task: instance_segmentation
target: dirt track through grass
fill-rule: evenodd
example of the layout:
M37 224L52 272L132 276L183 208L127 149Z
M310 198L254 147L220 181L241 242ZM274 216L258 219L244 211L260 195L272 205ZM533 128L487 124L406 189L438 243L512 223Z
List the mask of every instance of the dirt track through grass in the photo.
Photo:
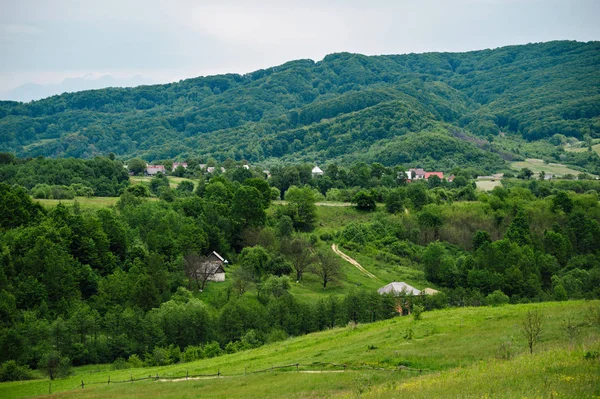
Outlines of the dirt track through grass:
M373 274L368 271L363 267L355 260L342 252L338 248L336 244L332 244L332 249L334 253L335 253L343 259L350 263L360 270L362 272L371 278L378 280L379 280L379 278Z

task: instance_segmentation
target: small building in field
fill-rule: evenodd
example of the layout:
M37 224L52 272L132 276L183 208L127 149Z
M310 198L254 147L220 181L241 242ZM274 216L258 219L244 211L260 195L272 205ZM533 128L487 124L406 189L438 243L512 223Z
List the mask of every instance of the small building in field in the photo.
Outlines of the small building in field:
M166 171L165 166L161 165L147 165L145 173L149 176L153 176L159 173L166 174Z
M432 288L426 288L422 290L421 293L425 295L434 295L438 293L439 293L439 291Z
M224 267L229 263L224 258L215 251L213 251L200 266L200 273L207 276L206 281L221 282L225 281L225 271Z
M315 166L312 170L312 177L321 176L325 173L317 166Z

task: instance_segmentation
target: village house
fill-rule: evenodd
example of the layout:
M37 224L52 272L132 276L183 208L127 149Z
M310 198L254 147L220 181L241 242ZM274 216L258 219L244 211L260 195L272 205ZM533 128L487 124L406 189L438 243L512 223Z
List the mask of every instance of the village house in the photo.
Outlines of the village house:
M189 168L188 167L188 164L184 162L182 163L175 163L177 162L173 163L172 169L174 170L178 167L180 166L184 168L185 169Z
M444 177L444 176L443 172L425 172L425 178L427 181L430 177L435 176L437 176L441 181Z
M391 295L396 297L396 309L399 314L404 315L409 315L412 304L412 297L419 295L433 295L438 293L440 291L430 288L426 288L422 291L415 288L404 282L392 282L378 289L378 293L381 295Z
M444 176L443 172L436 172L438 171L430 172L426 172L424 169L420 168L410 168L406 173L407 179L408 181L419 180L428 180L429 178L433 176L437 176L439 178L443 180Z
M162 165L147 165L146 169L145 174L149 176L153 176L160 172L160 173L165 174L166 174L166 170L164 166Z
M425 176L426 172L421 168L410 168L408 172L409 180L418 180L425 179Z
M204 262L201 263L199 267L198 273L206 276L206 281L221 282L225 282L225 272L224 267L229 263L224 258L215 251L214 251L209 255L208 255Z
M312 170L312 177L321 176L325 173L317 166L315 166Z

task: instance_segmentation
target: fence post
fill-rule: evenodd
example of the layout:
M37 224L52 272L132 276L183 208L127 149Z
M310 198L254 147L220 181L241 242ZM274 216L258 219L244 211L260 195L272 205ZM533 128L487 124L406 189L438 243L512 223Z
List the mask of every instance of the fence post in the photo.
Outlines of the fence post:
M247 375L247 368L245 365L244 370L244 375Z
M110 384L110 375L108 376L108 380L107 384Z
M81 385L82 391L84 388L84 382L85 381L81 380Z
M299 365L297 362L296 367L298 373L299 371Z
M422 369L419 369L419 374L422 374Z
M346 371L347 365L345 364L343 365L344 369L344 373Z
M220 369L218 369L217 377L219 378L221 376Z
M159 376L157 371L156 376L156 380L159 380Z

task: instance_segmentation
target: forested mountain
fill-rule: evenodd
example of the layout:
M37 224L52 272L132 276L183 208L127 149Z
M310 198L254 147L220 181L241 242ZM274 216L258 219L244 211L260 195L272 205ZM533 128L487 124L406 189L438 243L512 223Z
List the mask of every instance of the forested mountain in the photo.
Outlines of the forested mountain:
M581 139L585 135L600 137L600 42L587 43L559 41L461 53L436 53L378 56L343 53L328 55L322 61L298 60L279 66L242 75L231 74L190 79L171 84L96 90L65 94L30 103L0 102L0 151L9 151L21 156L90 157L111 152L122 158L141 156L148 160L197 157L272 162L277 159L300 161L381 162L387 165L418 163L424 166L442 168L475 165L491 171L502 168L505 160L522 158L518 144L524 140L543 140L546 145L559 135ZM558 146L547 158L586 167L600 163L594 153L567 154ZM515 140L508 146L506 138Z

